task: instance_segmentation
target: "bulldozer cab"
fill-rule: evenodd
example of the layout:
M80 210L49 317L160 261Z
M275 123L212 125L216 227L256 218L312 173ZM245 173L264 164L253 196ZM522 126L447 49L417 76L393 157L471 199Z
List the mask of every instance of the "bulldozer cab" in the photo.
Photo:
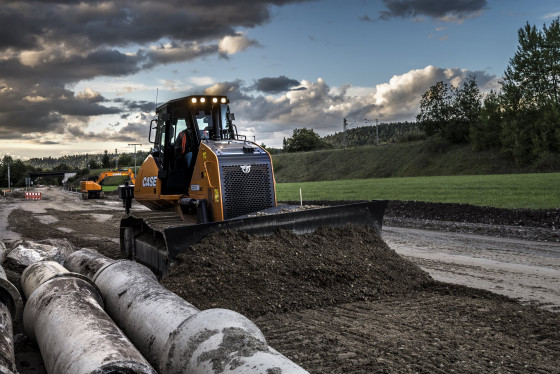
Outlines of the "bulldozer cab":
M151 131L155 130L154 143L152 154L158 165L158 177L162 182L162 194L168 195L185 193L190 182L201 142L212 142L236 138L235 128L231 121L233 116L230 114L227 97L223 96L197 96L185 97L167 102L156 109L157 119L152 120Z

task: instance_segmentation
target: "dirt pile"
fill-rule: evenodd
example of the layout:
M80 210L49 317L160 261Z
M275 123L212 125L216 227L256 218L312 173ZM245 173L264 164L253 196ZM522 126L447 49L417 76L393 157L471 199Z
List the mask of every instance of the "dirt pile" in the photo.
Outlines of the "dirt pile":
M434 203L410 201L390 201L386 213L387 216L396 217L405 217L423 220L428 219L435 220L473 223L506 225L513 226L523 226L549 228L560 228L560 209L542 209L538 210L526 209L509 209L489 207L477 206L467 204L445 203Z
M312 234L298 235L285 231L280 231L268 238L229 231L224 231L213 234L178 258L178 263L167 278L162 281L163 285L201 309L216 307L232 309L252 318L269 313L281 313L351 302L374 300L382 295L406 293L432 282L430 276L415 265L399 256L382 241L372 228L364 226L348 226L335 228L322 228Z
M512 209L478 206L469 204L453 203L445 203L414 201L406 201L390 200L385 211L385 217L444 221L475 223L493 225L501 225L544 228L551 229L560 229L560 208L550 209ZM326 205L326 206L356 203L362 201L322 201L303 201L304 204ZM286 201L280 203L287 204L299 204L299 201Z
M560 208L550 209L511 209L477 206L468 204L448 203L438 203L415 201L400 201L390 200L384 215L384 225L391 226L415 228L428 230L497 236L509 238L515 238L534 241L543 241L560 242ZM329 206L355 203L360 201L304 201L303 203ZM283 204L299 204L299 202L287 201Z

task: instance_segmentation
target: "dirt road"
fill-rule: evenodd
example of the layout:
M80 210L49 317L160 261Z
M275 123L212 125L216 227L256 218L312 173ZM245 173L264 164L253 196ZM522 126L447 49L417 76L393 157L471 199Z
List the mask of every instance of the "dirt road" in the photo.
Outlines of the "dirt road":
M560 243L541 242L472 234L457 233L384 226L383 238L390 247L403 256L411 260L425 270L436 280L487 290L529 303L540 305L546 309L560 311Z
M215 237L196 251L207 259L198 264L208 279L191 280L202 292L198 302L220 307L233 303L237 311L247 315L259 311L252 318L264 333L269 344L312 373L388 373L438 372L475 373L484 372L521 373L559 373L560 363L559 243L530 241L517 238L480 235L481 228L462 221L463 232L452 232L445 224L442 231L397 226L390 220L384 228L384 243L364 233L357 235L351 231L329 231L302 240L286 234L267 240L245 236ZM115 258L119 256L118 226L122 211L121 202L115 199L82 201L77 194L46 188L41 190L45 200L0 199L0 239L27 238L31 239L66 238L76 247L89 247ZM358 255L374 242L380 256L392 261L383 273L378 272L377 263L353 258L343 262L347 267L359 266L363 273L338 273L333 259L325 260L324 254L344 253L344 245L351 245ZM417 264L435 279L411 288L391 289L393 284L407 285L402 269L410 269L410 262ZM241 264L258 265L261 272L258 278L272 285L266 295L248 289L247 272L240 271ZM33 345L26 341L27 356L19 354L21 373L41 373L29 360ZM307 259L295 261L287 267L282 248L301 247ZM543 226L537 230L529 229L531 237L557 237L557 230ZM340 284L350 280L348 276L368 281L350 292ZM216 279L226 272L229 278L227 291L217 286ZM531 305L523 305L496 293L511 296ZM454 285L449 283L480 287L497 293ZM278 297L291 308L283 308L275 301ZM364 266L374 266L366 278L364 275ZM337 243L336 236L346 236L345 243ZM227 249L236 249L233 263ZM192 295L183 292L179 295L191 301ZM204 300L204 291L212 295L212 300ZM213 255L217 244L222 256ZM313 307L313 299L324 301ZM370 293L374 286L383 292ZM294 281L297 276L309 283ZM406 258L391 254L392 249ZM230 286L243 283L239 289ZM332 298L334 291L341 298Z

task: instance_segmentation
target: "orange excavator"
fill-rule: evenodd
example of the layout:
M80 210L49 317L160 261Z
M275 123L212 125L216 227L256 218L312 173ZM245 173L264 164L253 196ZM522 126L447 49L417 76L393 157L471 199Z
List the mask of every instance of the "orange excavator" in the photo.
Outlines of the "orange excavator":
M103 193L102 188L103 183L105 179L109 177L124 176L128 176L133 185L135 181L135 176L132 169L124 170L111 170L102 172L97 176L91 176L86 179L80 182L80 187L82 194L82 199L86 200L88 199L101 198Z
M238 134L227 96L194 95L169 101L155 108L157 117L150 123L149 140L154 146L140 168L134 184L119 186L119 193L127 212L121 221L120 235L121 251L127 257L147 265L159 276L165 276L175 257L214 231L228 229L250 233L268 235L279 229L291 230L299 234L314 231L320 226L334 226L350 224L365 224L373 226L380 232L383 216L387 201L377 201L307 210L277 204L276 187L271 156L264 148ZM132 199L147 207L150 211L131 210Z

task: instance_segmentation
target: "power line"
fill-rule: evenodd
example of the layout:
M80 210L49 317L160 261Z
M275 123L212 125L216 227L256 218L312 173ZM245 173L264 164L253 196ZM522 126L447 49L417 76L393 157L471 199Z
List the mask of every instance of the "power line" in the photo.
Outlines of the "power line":
M134 171L135 175L137 174L137 170L136 157L136 146L142 146L142 144L138 143L131 143L127 145L130 146L134 146L134 160L135 162L134 167L135 167Z

